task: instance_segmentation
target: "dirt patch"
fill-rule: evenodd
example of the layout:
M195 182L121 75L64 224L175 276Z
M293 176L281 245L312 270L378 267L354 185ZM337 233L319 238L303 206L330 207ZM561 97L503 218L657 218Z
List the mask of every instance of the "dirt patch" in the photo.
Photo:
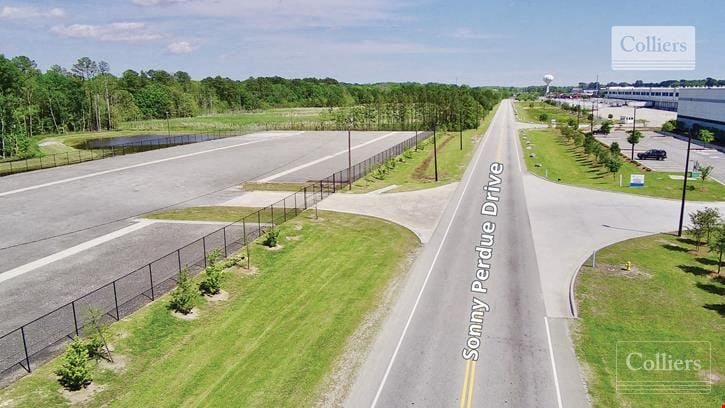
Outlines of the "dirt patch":
M249 268L234 266L236 267L229 268L228 271L232 273L238 274L244 276L254 276L258 274L258 270L254 265Z
M300 236L295 235L293 236L287 236L286 239L292 241L298 241L300 238Z
M300 224L295 224L293 228L294 230L299 231L303 229L303 226Z
M279 245L277 245L273 247L269 247L265 245L262 246L268 251L278 251L284 248L283 246L278 244Z
M714 385L718 384L724 380L722 375L718 373L710 371L711 372L704 371L699 372L701 378L708 381L713 385Z
M173 316L179 319L189 321L198 319L199 315L199 312L197 308L193 308L190 313L186 314L181 313L174 311L171 312Z
M94 395L102 391L106 388L106 385L100 385L95 383L91 383L87 387L77 391L70 391L66 389L62 389L61 392L64 398L68 400L72 406L80 405L85 403L94 397Z
M214 295L210 296L205 296L208 302L214 303L218 302L227 301L229 298L229 293L223 290L220 290L220 292Z
M633 279L651 279L652 275L646 272L642 271L638 268L636 266L632 266L630 270L626 270L623 265L619 265L600 264L594 269L602 273L613 276L619 276L628 278Z
M109 370L115 372L120 372L124 370L127 365L129 360L127 356L119 354L112 354L113 362L103 359L98 362L98 367L105 370Z
M420 180L429 180L433 178L426 175L427 169L429 168L430 164L433 159L433 151L414 169L413 178ZM454 139L455 135L451 135L437 146L437 149L441 149L447 145L450 141Z

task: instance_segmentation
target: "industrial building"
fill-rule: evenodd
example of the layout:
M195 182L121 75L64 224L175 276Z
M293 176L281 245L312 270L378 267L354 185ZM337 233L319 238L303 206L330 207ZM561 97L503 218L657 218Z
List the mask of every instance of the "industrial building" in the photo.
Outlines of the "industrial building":
M695 125L706 128L717 129L720 141L725 141L725 88L680 88L677 113L677 119L684 127L689 128Z
M664 110L673 111L677 111L679 93L683 88L646 87L645 87L609 87L601 91L603 96L608 99L631 101L645 102L647 107Z

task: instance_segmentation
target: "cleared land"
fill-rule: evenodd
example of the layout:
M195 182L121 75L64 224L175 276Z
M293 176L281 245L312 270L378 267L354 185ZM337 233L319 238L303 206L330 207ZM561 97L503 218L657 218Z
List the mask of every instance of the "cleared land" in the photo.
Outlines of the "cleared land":
M725 280L713 276L716 266L715 257L703 250L698 254L690 240L677 238L669 235L656 235L622 242L599 251L597 255L597 268L583 267L578 279L576 298L579 305L580 318L576 323L576 350L580 360L587 366L589 389L596 407L630 406L635 407L697 407L720 406L725 392L725 361L720 357L725 346L725 338L722 334L725 330L723 296L725 292ZM711 378L715 380L710 394L691 395L617 394L615 389L616 345L617 341L639 341L643 340L676 341L707 341L711 343L713 356ZM707 372L692 372L690 380L706 380ZM686 342L679 345L681 355L693 354ZM632 271L624 271L622 265L629 260L633 263ZM661 377L660 381L672 378Z
M228 406L232 400L235 406L266 407L312 406L324 388L324 379L343 352L348 338L361 324L366 314L376 307L390 279L405 269L409 255L419 244L413 233L402 227L376 219L321 211L319 221L304 215L280 227L282 249L271 252L260 245L253 245L251 251L253 270L234 270L227 273L223 288L230 296L228 301L204 304L199 307L200 316L197 320L185 321L174 318L166 308L168 297L156 302L112 327L114 355L125 362L125 367L117 371L93 367L94 382L102 387L85 406L177 407L182 406ZM54 360L0 393L4 406L35 407L59 407L68 405L52 372L59 364Z
M607 169L595 163L592 157L586 154L583 149L565 141L559 136L559 131L555 129L537 129L521 131L521 143L524 148L525 160L529 171L540 176L544 176L551 180L573 185L665 198L680 199L682 190L682 180L671 179L670 175L681 175L681 173L647 172L626 161L615 177ZM687 200L702 201L722 201L725 197L725 185L709 180L704 182L700 181L692 181L687 184L693 189L687 191ZM632 188L628 186L631 174L645 174L645 187ZM530 149L525 148L524 134L534 146ZM619 186L619 177L621 173L623 181L623 187ZM532 152L537 157L529 157Z
M446 132L437 134L437 148L439 181L435 182L434 150L432 137L419 144L419 150L412 149L406 154L400 155L395 161L395 166L389 169L385 175L376 177L375 171L353 184L353 192L358 193L368 192L394 185L398 186L392 191L409 191L435 187L460 180L471 158L476 146L486 132L498 108L497 104L481 122L480 126L476 129L471 129L463 131L463 150L460 149L460 132Z
M551 123L551 119L555 119L557 123L566 123L570 119L577 119L576 113L570 112L554 106L541 102L516 102L515 107L520 121L532 123L547 124ZM581 124L588 123L587 116L589 112L582 112L579 119ZM539 116L546 113L547 119L542 121Z

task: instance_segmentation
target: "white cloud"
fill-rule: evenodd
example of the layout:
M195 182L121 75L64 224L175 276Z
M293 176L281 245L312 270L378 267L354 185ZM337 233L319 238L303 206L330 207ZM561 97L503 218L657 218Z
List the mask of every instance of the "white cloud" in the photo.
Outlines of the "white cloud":
M184 3L190 0L132 0L132 4L133 3L140 6L161 6L177 4Z
M477 32L470 28L466 27L462 27L455 30L450 36L454 38L465 40L477 40L498 39L502 39L507 38L507 36L499 34L481 33Z
M180 54L187 54L191 53L196 50L196 47L187 41L176 41L168 44L167 49L170 53L179 55Z
M61 25L52 27L51 31L63 37L76 38L86 38L104 41L139 42L156 40L162 38L161 34L149 30L144 23L134 22L119 22L102 25L91 25L83 24Z
M402 8L410 8L410 2L406 0L306 0L184 0L130 0L136 5L148 7L164 7L164 15L219 17L223 18L228 17L240 20L244 26L272 30L317 27L329 27L342 28L407 20L401 13Z
M11 19L26 19L39 18L62 17L65 15L65 11L59 8L43 9L32 7L21 7L5 6L0 9L0 18Z

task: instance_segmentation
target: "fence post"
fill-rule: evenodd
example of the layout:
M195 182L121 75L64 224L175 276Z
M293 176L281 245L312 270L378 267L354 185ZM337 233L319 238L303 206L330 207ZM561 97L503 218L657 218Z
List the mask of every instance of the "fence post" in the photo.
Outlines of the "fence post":
M77 336L79 336L79 329L76 314L75 301L72 301L71 303L73 315L75 331Z
M151 264L149 263L148 265L150 282L151 296L153 302L155 299L155 293L154 288L153 277L152 273Z
M115 304L117 321L120 320L120 314L118 304L117 292L116 287L116 281L113 281L112 285L113 287L114 296L114 300Z
M247 242L246 227L245 217L246 218L245 216L242 220L243 226L243 243L246 247Z
M322 181L320 181L320 199L321 201L324 197L323 196L323 192Z
M274 204L270 205L271 211L271 216L272 226L274 229L275 224L274 213L274 209L273 205Z
M205 237L206 236L202 237L203 251L204 264L204 268L208 267L207 266L207 257L206 246Z
M286 196L283 200L283 222L286 222Z
M257 211L258 217L258 237L261 236L261 214L260 216L261 210L259 210Z
M296 194L298 193L295 193L294 196L294 201L295 217L297 214L297 201Z
M333 178L332 182L333 186L333 193L337 192L336 191L336 175L334 172L332 176Z
M307 207L307 187L304 187L304 208L306 211ZM313 191L314 189L314 183L313 185Z
M180 250L177 249L177 253L178 265L178 271L180 274L182 269L181 267Z
M28 373L32 372L30 364L28 351L26 339L24 331L24 326L21 326L20 331L21 329L21 337L22 337L25 356L25 357L27 368Z
M224 254L225 258L228 256L227 245L226 229L226 225L223 229L224 250Z

